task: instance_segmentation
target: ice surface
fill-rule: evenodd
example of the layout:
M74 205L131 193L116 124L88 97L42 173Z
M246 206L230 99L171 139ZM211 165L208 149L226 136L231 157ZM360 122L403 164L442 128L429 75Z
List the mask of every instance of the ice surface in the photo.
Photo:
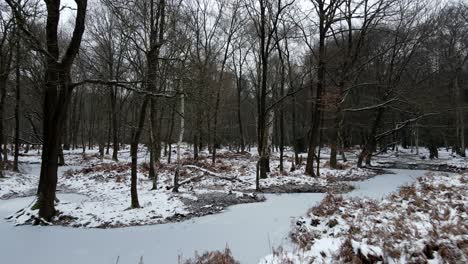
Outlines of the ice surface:
M389 174L381 175L361 182L351 183L357 188L353 191L344 196L359 197L365 197L375 199L383 198L389 194L397 190L399 186L414 182L419 177L424 175L428 171L420 170L411 170L394 169L390 170L393 174Z

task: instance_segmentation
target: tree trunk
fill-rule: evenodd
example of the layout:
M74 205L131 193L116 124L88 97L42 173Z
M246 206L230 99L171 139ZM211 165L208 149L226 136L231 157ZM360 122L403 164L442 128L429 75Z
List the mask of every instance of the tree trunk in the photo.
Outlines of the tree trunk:
M195 134L193 140L194 140L193 147L194 155L194 159L197 160L199 155L198 140L198 135Z
M71 121L71 129L70 134L71 138L71 142L73 150L78 148L78 135L80 127L79 128L80 123L81 115L77 113L77 109L79 102L79 100L82 98L75 93L75 95L72 101L72 110L70 123Z
M117 161L118 161L119 142L118 137L118 123L117 102L117 89L116 87L112 87L113 92L111 95L111 105L112 133L113 149L112 156L112 160Z
M157 159L156 154L157 150L156 135L158 129L156 117L157 113L156 100L153 98L151 98L150 103L150 124L151 122L150 131L150 147L149 145L150 153L150 163L149 178L153 180L156 176L156 174L155 163Z
M80 47L82 37L85 27L85 21L87 5L87 0L76 0L77 6L77 13L72 37L65 54L59 62L58 27L60 15L60 0L51 0L46 2L47 10L47 21L46 26L47 48L48 53L45 74L45 85L43 121L43 145L41 169L38 191L38 200L36 204L39 208L39 217L44 219L50 221L56 212L54 205L57 182L58 156L62 131L66 121L66 115L72 92L70 73L71 67Z
M268 165L267 132L267 116L268 116L266 104L267 90L268 62L269 64L269 47L267 41L267 29L266 25L267 21L266 7L264 1L260 1L260 46L261 78L259 87L258 102L258 110L257 137L258 151L259 159L257 165L256 186L256 190L260 192L259 179L267 178Z
M416 122L415 140L415 145L416 151L416 155L419 155L419 128Z
M291 116L292 122L292 128L293 140L294 158L294 162L296 166L296 168L299 164L299 150L297 146L297 130L296 111L296 99L295 95L293 95L292 102L292 114L291 112L292 118Z
M59 143L59 147L58 160L58 166L63 166L65 165L65 161L64 156L62 144Z
M337 158L338 150L337 152L338 138L338 130L336 126L339 121L336 119L338 119L338 115L335 119L334 124L335 122L334 126L335 126L331 133L332 136L330 144L330 158L329 162L330 164L330 168L336 169L337 167Z
M215 164L216 158L216 150L218 146L217 130L218 122L218 118L220 101L221 85L223 84L224 78L224 71L226 63L228 59L229 52L229 48L232 38L234 32L233 31L233 24L235 20L235 17L236 13L234 13L231 20L230 29L228 33L228 37L225 44L224 56L221 65L218 82L218 87L216 96L215 111L214 115L213 138L213 146L212 163Z
M174 121L175 116L175 112L176 104L174 103L172 107L170 124L170 128L166 139L166 145L168 145L167 162L169 164L171 163L172 149L172 136L174 127L175 119Z
M18 164L20 141L19 136L20 138L20 115L19 117L20 110L21 88L21 81L20 64L21 60L20 55L21 51L20 50L20 46L19 31L17 31L17 35L16 52L16 64L15 68L16 78L15 82L16 86L15 111L14 109L15 123L15 128L14 147L15 145L14 153L14 157L13 170L19 172Z
M375 138L378 126L379 126L384 112L384 108L382 107L377 109L377 114L372 125L372 128L367 140L358 158L358 162L357 165L360 169L362 166L363 161L365 161L366 165L370 165L372 154L375 149L377 143Z
M138 156L137 158L138 150L138 142L135 142L135 138L134 138L131 144L131 148L130 152L131 156L131 208L140 208L138 197L137 186L137 166L138 160L137 162Z
M284 156L284 107L282 103L281 103L279 111L279 149L280 153L279 168L280 172L284 172L284 166L283 162ZM281 49L280 45L278 43L277 48L278 54L280 61L281 72L280 73L280 89L279 93L280 99L282 99L284 95L285 91L285 79L286 71L285 64L283 56L283 52ZM276 33L276 37L278 40L278 37Z
M137 188L137 182L138 150L138 146L140 139L143 130L146 117L146 109L150 99L148 96L144 96L143 102L139 111L139 115L137 121L137 126L134 130L132 137L131 147L130 151L131 157L131 208L140 208L138 197Z
M319 177L320 175L320 163L321 153L322 143L323 131L324 130L320 129L319 133L318 148L317 155L317 159L316 176ZM323 120L323 111L322 113L321 120ZM321 126L321 124L318 125Z
M5 159L3 157L3 153L7 150L3 148L4 144L4 125L3 127L4 119L4 113L6 94L6 82L8 74L4 76L1 76L0 83L0 177L3 177L4 163Z
M183 92L183 89L181 89L180 104L180 112L181 116L180 119L180 128L178 140L177 145L177 166L176 171L174 176L173 191L174 192L178 192L179 184L179 175L181 167L180 147L182 143L184 134L185 126L185 100Z
M108 117L107 128L107 132L106 149L105 154L108 155L110 154L111 136L112 129L111 120L112 119L111 116L112 115L109 111Z
M315 102L313 106L313 116L312 125L309 134L309 145L307 162L306 166L305 173L312 176L315 176L314 170L315 150L317 146L317 139L319 135L320 130L321 108L321 104L322 92L324 84L325 78L325 45L326 31L324 23L325 17L321 17L319 23L320 23L319 28L319 48L317 68L317 74L316 97ZM319 10L320 14L324 14L324 10Z
M242 121L241 108L241 103L242 83L242 66L240 69L240 73L237 82L237 114L239 133L239 141L241 153L245 151L245 143L244 138Z
M152 186L151 190L156 190L158 187L158 173L156 169L156 165L158 161L156 159L154 151L151 151L150 154L150 179L154 180L153 181L153 188ZM153 136L153 135L150 136L153 137L153 138L151 141L151 146L154 146L154 141L153 143L154 138ZM152 135L155 132L151 132Z

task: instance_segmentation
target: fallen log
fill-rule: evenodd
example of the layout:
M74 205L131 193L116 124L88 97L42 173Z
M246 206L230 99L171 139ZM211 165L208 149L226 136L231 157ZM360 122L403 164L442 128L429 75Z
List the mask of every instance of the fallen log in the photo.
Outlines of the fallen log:
M183 185L202 178L205 176L209 176L233 182L235 182L248 183L242 180L241 180L236 177L228 177L222 176L216 173L200 167L193 165L184 165L183 167L195 169L204 172L204 174L191 177L180 182L179 181L179 186ZM173 188L173 185L169 185L171 186L166 186L166 189L169 190Z

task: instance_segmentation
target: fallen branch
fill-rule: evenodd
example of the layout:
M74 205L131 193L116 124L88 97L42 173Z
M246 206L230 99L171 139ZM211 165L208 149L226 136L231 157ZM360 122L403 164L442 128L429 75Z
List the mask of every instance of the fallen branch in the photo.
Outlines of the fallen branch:
M196 175L198 176L191 177L185 180L178 183L178 185L179 187L183 185L199 179L203 178L204 175ZM172 185L168 185L170 186L166 186L166 189L169 190L174 188L174 186Z
M184 167L196 169L206 173L212 176L222 179L227 180L232 182L237 181L245 183L245 182L241 180L236 177L228 177L222 176L216 173L200 167L193 165L185 165Z
M183 167L195 169L202 171L205 174L191 177L180 182L179 181L179 186L198 180L204 177L205 176L210 176L221 179L226 180L233 182L237 182L246 183L245 181L241 180L236 177L228 177L222 176L216 173L200 167L193 165L184 165ZM167 190L172 189L174 185L171 185L166 187Z

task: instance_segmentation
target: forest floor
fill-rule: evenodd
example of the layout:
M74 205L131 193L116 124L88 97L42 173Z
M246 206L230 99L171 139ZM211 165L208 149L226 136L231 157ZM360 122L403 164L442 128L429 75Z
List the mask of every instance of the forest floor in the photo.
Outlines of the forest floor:
M441 148L438 151L438 158L433 159L429 159L429 151L425 148L420 148L418 153L410 148L406 149L400 148L395 151L389 151L386 153L379 153L373 160L372 165L376 167L409 169L422 169L434 171L453 172L462 173L468 170L468 158L457 155L451 149Z
M138 154L139 165L138 172L138 193L141 209L130 209L130 158L128 149L124 149L119 152L119 162L113 161L109 155L99 158L96 150L87 150L84 155L81 150L65 151L66 165L59 168L58 192L85 195L85 199L79 202L59 201L56 207L59 213L53 224L77 227L90 227L105 228L164 223L184 220L194 217L221 212L228 206L241 203L260 202L264 200L262 193L329 192L340 193L351 191L352 187L348 182L367 179L382 171L371 169L358 169L348 164L342 164L343 169L335 170L328 168L324 160L320 177L311 177L304 174L305 158L301 158L302 163L291 173L293 154L290 150L285 153L284 172L280 172L278 153L274 153L271 159L271 172L268 178L260 181L261 193L255 192L256 157L255 150L250 153L238 153L224 149L219 150L216 164L212 164L209 153L201 151L199 159L195 160L187 145L183 150L181 164L179 193L174 193L171 189L176 168L174 153L171 164L167 162L167 157L163 157L157 170L158 174L157 189L152 191L152 179L149 179L149 154L143 145ZM0 199L9 199L34 195L37 187L40 169L40 154L32 149L28 154L21 154L20 159L20 173L6 171L6 178L0 179ZM38 212L25 208L14 215L11 220L17 225L30 223Z
M148 179L149 169L149 154L142 145L138 154L139 165L138 172L138 192L141 208L129 210L130 200L130 158L128 149L124 149L119 152L119 162L115 162L107 154L100 160L96 150L87 150L85 154L78 150L65 152L66 165L59 168L58 191L64 193L74 193L82 195L86 198L79 202L63 201L58 202L56 207L60 214L52 223L75 227L106 228L164 223L184 220L194 217L221 212L228 206L241 203L260 202L264 200L263 194L255 192L255 179L257 155L254 148L251 153L239 153L225 149L219 150L216 164L212 164L209 153L201 151L199 159L194 160L192 151L186 145L182 151L180 181L181 185L178 193L172 192L171 188L176 167L174 153L171 164L167 162L167 157L163 157L158 169L158 189L152 190L152 179ZM301 163L291 172L293 154L290 150L285 152L284 172L279 171L279 153L273 153L270 163L272 171L267 179L261 179L260 184L263 193L321 192L342 193L350 191L353 186L348 182L368 179L383 171L376 169L359 169L355 167L357 148L346 153L349 161L340 165L341 169L330 169L326 159L330 150L323 148L320 177L311 177L304 174L306 156L302 154ZM21 166L20 173L6 172L6 178L0 179L0 200L34 195L38 182L40 167L40 154L32 150L27 154L22 154L20 158ZM439 160L432 161L422 158L427 154L422 148L419 155L411 154L409 150L402 150L377 156L373 165L380 166L398 163L411 163L446 164L449 160L454 168L463 169L464 163L452 157L449 152L441 152ZM29 223L38 212L25 208L12 216L11 220L16 224Z
M297 219L292 228L290 235L297 249L290 251L278 249L272 254L264 258L260 263L265 264L294 263L431 263L468 263L468 174L460 174L441 172L428 172L411 185L401 187L399 191L382 200L346 198L339 195L327 195L320 204L310 209L306 215Z

